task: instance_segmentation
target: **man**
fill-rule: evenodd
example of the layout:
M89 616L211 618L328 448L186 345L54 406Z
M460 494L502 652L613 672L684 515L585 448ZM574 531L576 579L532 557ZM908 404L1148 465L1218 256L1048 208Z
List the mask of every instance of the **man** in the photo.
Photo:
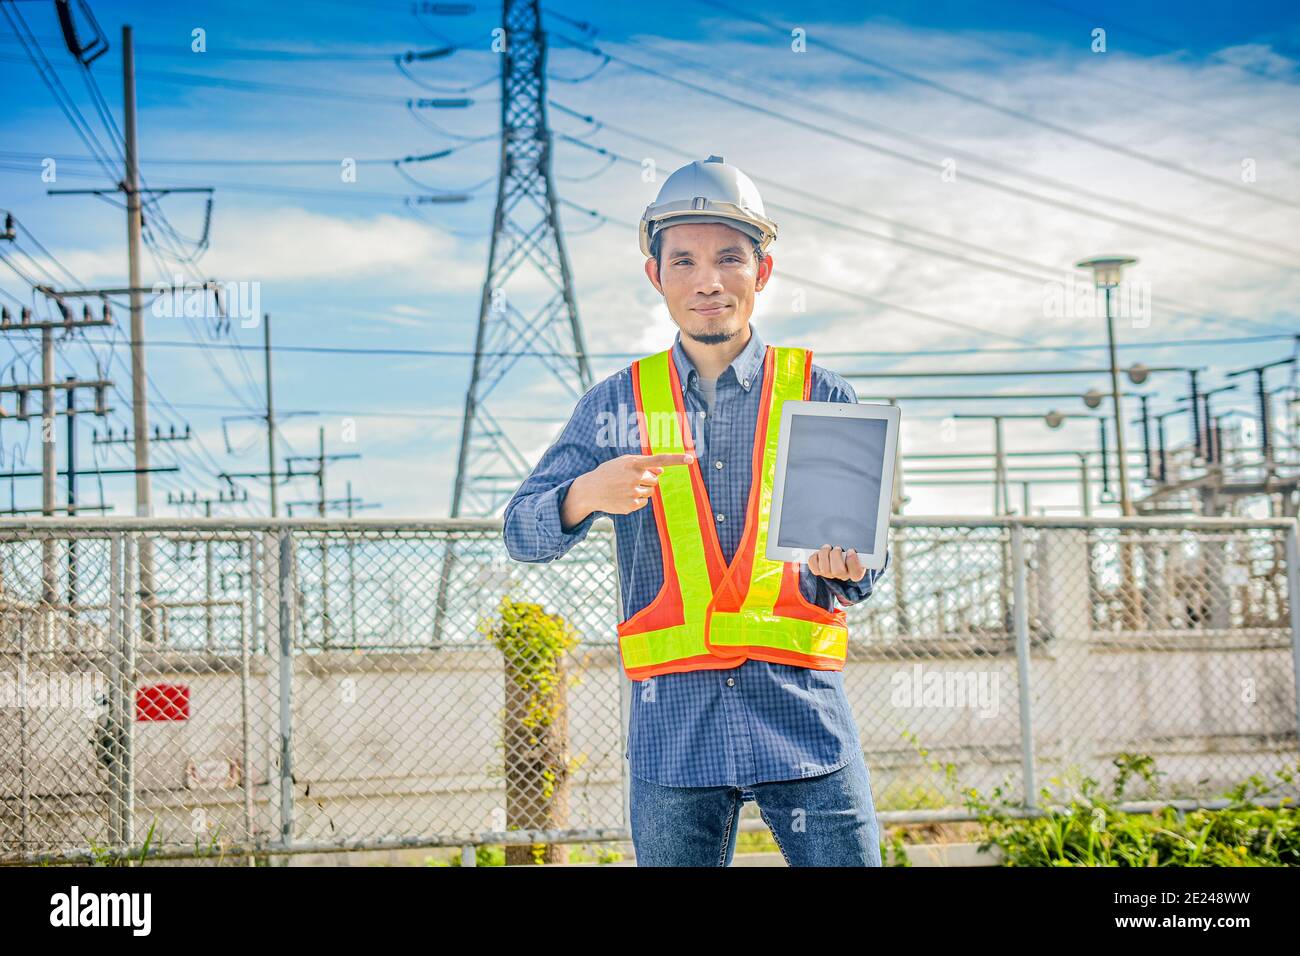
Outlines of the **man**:
M814 364L806 350L766 347L750 323L756 296L772 277L773 259L765 250L777 233L752 182L743 172L714 155L676 170L643 215L640 232L646 275L664 299L678 332L671 350L641 360L597 383L580 400L568 424L506 506L504 534L512 559L548 562L566 553L602 514L614 520L624 617L618 628L623 669L634 682L629 734L631 832L638 865L730 865L742 802L754 799L789 865L882 865L869 776L842 680L847 630L841 608L866 599L886 567L868 575L857 554L828 543L802 563L772 562L764 554L780 404L792 398L856 403L856 395L846 380Z

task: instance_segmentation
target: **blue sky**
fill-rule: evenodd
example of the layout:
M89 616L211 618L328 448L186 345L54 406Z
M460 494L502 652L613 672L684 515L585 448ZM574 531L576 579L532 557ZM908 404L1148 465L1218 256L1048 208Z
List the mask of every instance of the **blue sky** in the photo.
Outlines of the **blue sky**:
M610 164L569 140L556 143L556 185L563 198L614 220L598 227L572 207L562 208L579 307L597 379L671 340L672 324L644 275L631 228L665 174L688 160L717 152L754 175L783 231L772 249L778 268L754 319L768 341L809 345L819 353L880 351L882 355L817 359L842 372L1101 367L1101 323L1046 313L1050 291L1025 276L1068 275L1075 260L1097 252L1131 252L1157 304L1148 322L1120 323L1121 362L1204 367L1211 388L1231 369L1291 355L1300 273L1295 237L1300 216L1300 13L1292 3L1213 4L1051 2L818 4L812 20L796 5L745 5L742 9L808 31L807 52L792 53L787 34L739 19L712 2L612 5L558 1L549 4L551 100L604 122L600 129L552 109L552 129L634 160ZM456 18L413 15L411 2L320 3L93 4L112 47L91 70L120 124L120 25L136 28L142 168L150 186L215 186L210 249L193 270L220 281L256 283L278 346L469 350L486 263L498 154L498 57L488 48L499 7ZM276 355L275 399L284 416L280 455L314 452L318 427L326 428L328 451L362 456L330 466L330 497L342 497L345 483L387 515L440 516L448 512L469 358L284 352ZM5 21L0 19L0 202L57 261L87 286L125 284L123 213L96 197L47 196L46 189L109 185ZM183 467L155 482L155 513L168 514L167 491L216 494L215 472L263 469L260 353L183 347L185 343L261 345L261 329L150 316L148 368L157 391L151 422L195 429L196 442L156 447L155 462ZM1086 410L1062 399L969 403L904 400L905 453L987 450L987 426L945 420L954 412ZM526 363L492 404L528 456L539 454L569 412L573 398ZM1101 375L1066 379L853 379L861 395L1063 391L1105 386ZM61 347L58 375L93 376L97 357L121 388L113 427L129 422L128 352L99 329ZM21 3L22 14L100 142L110 140L82 78L61 42L51 3ZM1085 447L1096 442L1094 422L1079 418L1055 433L1029 421L1008 424L1012 450ZM908 512L988 512L987 488L917 488ZM40 427L0 423L5 466L38 468ZM178 193L161 200L168 221L185 237L202 231L203 199ZM32 340L10 336L5 381L39 376ZM625 58L783 114L756 111L625 67ZM81 442L80 469L126 465L126 448ZM1186 377L1168 373L1144 387L1158 411L1170 409ZM619 59L606 66L563 41L582 36L572 20L594 25L594 43ZM133 511L131 479L104 477L103 493L121 515ZM469 109L411 112L410 98L468 94ZM11 309L34 299L20 278L0 266L0 296ZM398 72L393 55L455 44L455 54ZM408 207L430 189L474 189L464 205ZM19 478L11 490L19 508L39 504L39 481ZM1041 484L1034 502L1065 507L1074 489ZM265 512L265 483L246 482L252 500L225 513ZM455 149L440 160L393 169L393 158ZM306 479L282 490L282 500L309 499L315 490ZM342 159L359 160L357 182L341 181ZM98 483L82 479L80 500L98 500ZM147 282L175 273L147 260ZM1224 396L1222 408L1250 408L1245 396ZM203 29L207 52L192 51L192 30ZM1106 30L1106 51L1092 50L1096 27ZM953 160L954 180L927 166ZM647 160L661 171L657 181L641 176ZM58 181L41 180L51 157ZM1206 340L1177 347L1141 343Z

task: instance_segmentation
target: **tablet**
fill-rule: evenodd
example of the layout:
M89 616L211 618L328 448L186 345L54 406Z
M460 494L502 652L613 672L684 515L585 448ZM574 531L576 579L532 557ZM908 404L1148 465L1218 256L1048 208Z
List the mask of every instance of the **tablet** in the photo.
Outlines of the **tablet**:
M866 569L881 570L885 562L901 411L897 405L789 400L783 403L773 494L765 554L771 560L802 562L824 544L856 550Z

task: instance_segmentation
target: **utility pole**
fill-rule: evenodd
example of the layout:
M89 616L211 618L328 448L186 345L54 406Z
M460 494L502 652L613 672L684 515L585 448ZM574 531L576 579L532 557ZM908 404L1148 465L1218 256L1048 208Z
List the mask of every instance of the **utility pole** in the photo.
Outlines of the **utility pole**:
M136 476L136 516L147 517L152 513L150 495L147 385L146 379L141 261L142 216L139 177L133 33L129 24L122 27L122 41L125 162L123 185L126 200L128 253L128 279L130 306L130 335L134 445ZM153 547L152 539L143 534L138 541L139 589L142 641L146 646L156 641Z
M210 532L205 530L204 534L205 598L204 602L206 646L211 650L217 647L215 613L216 602L215 581L214 540ZM198 492L192 492L189 496L168 494L168 504L180 506L187 505L203 505L205 518L212 518L212 504L225 504L248 500L246 490L241 497L232 493L229 497L223 492L219 492L217 498L207 497L199 498Z
M272 385L272 362L270 316L267 312L263 317L264 337L264 351L266 406L267 451L270 494L270 513L273 518L278 515L278 493L276 479L275 444L275 424Z
M76 515L76 429L75 376L69 376L66 381L66 407L67 514L70 518ZM68 571L67 590L68 615L75 618L78 588L77 557L77 542L75 537L68 540L67 547L67 567Z
M1162 486L1168 482L1168 468L1166 438L1165 419L1173 415L1181 414L1183 410L1173 410L1155 416L1158 450L1158 466L1157 479Z
M357 596L357 584L355 559L356 541L354 535L348 533L346 545L348 561L348 576L349 588L348 595L350 632L352 636L352 648L358 647ZM341 499L330 499L325 502L326 509L346 508L347 517L351 519L354 515L354 507L359 509L380 507L380 503L362 503L361 499L354 497L352 493L352 481L347 481L346 486L346 496ZM294 506L310 506L319 508L319 501L304 501L287 502L288 511L292 516Z
M1192 418L1192 429L1194 440L1194 463L1198 463L1196 459L1205 457L1201 417L1201 412L1198 376L1199 370L1194 369L1189 371L1190 384L1189 398Z
M74 320L72 310L56 295L55 302L63 318L59 321L32 321L31 309L22 308L19 325L14 326L7 308L0 312L0 332L16 330L26 331L39 330L41 334L42 364L42 380L37 383L16 384L0 387L0 393L9 391L18 392L18 419L27 419L26 405L28 392L39 390L42 398L41 414L42 468L42 515L50 516L56 513L55 488L57 470L54 419L58 413L55 407L55 389L67 389L69 408L74 399L71 391L80 385L96 388L98 409L103 409L103 392L110 383L106 380L79 380L72 376L59 383L55 381L55 358L54 329L72 330L79 328L111 325L112 321L106 305L102 319L92 318L88 306L84 307L83 320ZM48 608L56 603L55 590L56 540L50 536L42 541L42 601Z
M38 289L54 301L63 317L61 321L32 321L31 309L22 308L19 324L14 324L7 308L0 309L0 332L40 330L42 346L42 380L34 383L17 383L0 386L0 394L16 393L18 406L16 414L3 416L12 420L25 421L33 417L28 411L30 393L41 392L42 468L40 472L8 472L2 478L38 477L42 478L42 506L38 509L12 509L10 514L37 510L46 517L63 510L71 517L82 511L106 511L112 509L101 502L95 505L78 504L76 497L77 461L76 438L76 416L82 413L76 406L76 391L81 388L92 388L95 398L94 408L89 412L102 418L111 410L105 403L106 390L114 383L106 379L80 379L71 375L60 381L54 380L55 356L54 329L69 332L74 329L112 324L111 312L105 302L101 319L93 319L88 306L83 306L83 319L74 320L70 309L56 291ZM54 418L60 414L66 416L66 475L68 480L66 509L59 509L55 503L55 485L57 477ZM56 540L49 538L42 543L42 600L48 608L56 604ZM79 581L76 542L73 538L67 545L67 614L75 617ZM66 402L62 413L55 409L54 392L59 389L65 390ZM98 469L99 474L135 474L136 469ZM179 470L177 465L150 470L174 472Z
M325 430L322 426L318 431L319 445L317 478L318 482L318 492L319 502L318 515L323 518L326 514L326 480L325 473L326 467L325 444Z
M147 469L149 460L147 385L145 363L141 258L142 213L139 186L138 147L133 40L132 27L124 24L122 32L124 126L125 151L124 188L126 197L128 254L128 280L130 304L130 333L135 464L138 469ZM149 516L151 512L149 475L142 471L136 479L136 503L138 516Z
M1135 420L1134 424L1141 423L1143 438L1143 448L1147 480L1155 480L1156 470L1151 439L1150 426L1151 418L1149 408L1149 396L1144 394L1139 396L1141 411L1139 419Z
M318 515L323 518L326 514L326 508L327 500L325 495L326 483L326 463L333 460L356 459L361 456L356 453L325 455L325 428L321 426L318 430L318 454L313 456L289 456L285 459L288 466L292 471L292 461L314 461L318 466L314 469L296 473L294 477L313 476L317 479L318 496L315 502Z
M145 351L143 297L149 290L142 287L141 265L142 215L142 194L160 195L175 192L212 192L211 188L197 187L150 190L140 186L133 33L129 24L122 27L124 139L124 165L122 181L113 189L64 190L50 189L49 194L124 194L127 215L128 287L123 290L90 290L66 294L71 295L127 294L129 298L133 420L137 516L146 517L152 515L149 455L147 385ZM156 634L154 602L153 540L142 535L137 547L138 559L141 637L145 644L154 643Z
M325 450L325 427L320 427L318 431L318 455L313 458L309 456L290 456L285 461L289 463L295 460L314 460L318 463L315 472L318 492L317 503L318 516L322 518L326 517L326 465L329 460L360 458L359 453L326 455ZM329 547L328 536L322 532L320 540L322 641L323 646L329 644L332 627L329 609L329 568L328 557Z
M318 513L323 514L320 506L323 498L324 478L324 463L331 460L354 459L362 457L356 453L324 455L324 428L320 428L320 454L314 455L286 456L286 470L282 472L275 469L264 471L236 472L219 472L217 477L226 481L233 491L235 478L262 479L274 476L277 481L281 479L286 482L298 478L315 478L318 486L318 496L309 503L317 508ZM296 461L309 461L317 463L317 469L295 470L292 463ZM301 502L294 502L290 504L301 504Z
M361 458L357 453L326 455L325 450L325 428L321 427L318 434L318 455L287 456L286 463L285 481L301 477L315 477L318 493L314 503L319 516L324 517L328 500L326 496L326 466L329 461ZM330 626L328 606L328 541L323 535L320 542L322 593L322 622L324 643L328 643ZM272 470L267 472L219 473L220 477L230 482L234 477L264 478L277 473ZM309 461L317 463L315 468L296 472L293 467L294 461Z

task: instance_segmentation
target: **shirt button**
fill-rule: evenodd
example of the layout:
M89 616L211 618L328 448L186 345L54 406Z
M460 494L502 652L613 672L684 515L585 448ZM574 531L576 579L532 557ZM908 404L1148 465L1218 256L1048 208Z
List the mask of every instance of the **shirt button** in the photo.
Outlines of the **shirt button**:
M721 522L725 521L725 515L720 513L716 515L717 522Z
M721 460L717 460L715 463L715 468L720 470L725 466Z
M742 381L742 383L743 387L748 388L749 388L749 379L748 381L747 379Z
M734 678L729 677L726 682L727 686L734 686L735 682Z

